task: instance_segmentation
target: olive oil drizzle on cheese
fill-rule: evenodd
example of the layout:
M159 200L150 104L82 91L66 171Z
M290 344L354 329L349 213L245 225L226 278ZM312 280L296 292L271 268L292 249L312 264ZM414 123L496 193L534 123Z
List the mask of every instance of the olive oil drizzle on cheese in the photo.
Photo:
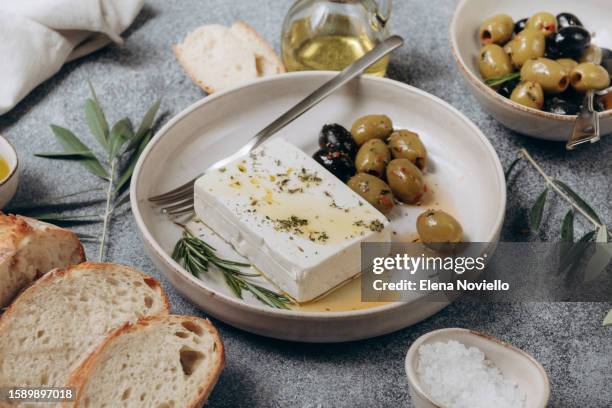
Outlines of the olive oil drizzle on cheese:
M336 203L330 191L323 194L313 194L309 192L310 187L317 186L322 180L318 175L303 168L299 169L288 168L282 172L274 174L267 174L247 168L245 161L236 165L238 171L224 168L220 169L219 185L215 186L216 193L226 197L248 199L249 205L246 211L261 214L263 222L269 223L276 231L290 233L289 239L298 236L322 245L336 243L362 235L369 231L380 231L383 226L377 219L377 214L362 203L352 208L344 208Z

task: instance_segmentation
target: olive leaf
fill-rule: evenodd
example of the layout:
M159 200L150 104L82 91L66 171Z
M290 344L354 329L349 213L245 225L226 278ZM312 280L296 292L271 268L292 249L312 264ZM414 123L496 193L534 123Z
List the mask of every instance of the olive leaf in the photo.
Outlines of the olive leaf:
M530 225L533 231L537 232L540 227L542 219L544 207L547 199L548 189L545 189L538 197L534 205L531 210L529 215Z
M134 136L131 123L128 118L123 118L113 125L112 129L111 129L109 138L110 148L109 155L111 159L116 157L124 144Z
M42 152L33 154L37 157L52 159L69 160L73 159L76 160L92 159L96 159L95 155L90 151L83 151L79 152Z
M606 226L602 225L598 230L595 240L596 244L595 251L588 263L585 273L585 280L588 282L597 278L606 268L612 260L612 245L608 244L608 235Z
M146 135L152 126L157 113L159 109L161 103L161 99L157 99L148 109L139 126L134 136L128 145L126 151L132 150L138 146Z
M75 192L59 196L51 197L41 200L37 200L34 202L30 200L27 202L17 202L9 206L8 212L19 213L48 210L51 208L77 206L82 207L84 204L101 202L103 200L99 198L71 201L66 199L70 199L95 192L104 190L100 188L94 188Z
M562 255L560 262L560 273L573 270L579 263L588 247L589 244L593 239L598 231L594 230L586 233L573 245L566 251Z
M47 213L45 214L37 214L36 218L42 221L52 222L71 223L94 223L102 221L101 215L95 214L79 214L75 215L60 213Z
M127 166L122 175L119 179L116 185L115 191L116 193L122 190L127 184L130 180L134 170L137 162L144 149L151 139L152 137L152 133L153 132L149 131L141 142L137 149L132 154L128 160Z
M92 152L77 136L68 129L55 125L51 125L51 128L54 134L66 153L79 153L88 152L94 157L79 159L80 163L93 174L104 179L108 180L109 174Z
M520 77L520 72L512 72L514 73L506 74L501 76L488 79L484 81L486 85L491 86L495 86L500 85L508 81L516 79Z
M562 222L561 231L561 241L567 243L574 243L574 213L571 208L566 214Z
M505 178L507 182L509 178L509 177L513 170L516 166L522 159L522 158L523 157L519 156L510 164L505 173Z
M85 109L86 121L91 132L99 143L107 152L110 151L108 142L109 132L108 124L104 114L97 101L93 99L86 99Z
M589 204L588 204L572 189L567 185L561 181L553 178L552 183L555 185L571 198L574 202L574 204L590 215L597 223L601 224L601 221L599 217Z
M612 310L610 310L604 319L603 324L603 326L608 326L612 325Z

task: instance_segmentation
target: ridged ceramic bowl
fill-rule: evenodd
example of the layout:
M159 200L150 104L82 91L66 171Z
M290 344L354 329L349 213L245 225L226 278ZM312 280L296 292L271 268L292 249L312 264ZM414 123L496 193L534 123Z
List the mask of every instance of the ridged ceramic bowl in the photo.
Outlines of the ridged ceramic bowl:
M418 350L421 345L439 342L447 342L453 340L463 344L467 347L475 347L481 350L487 359L494 363L505 378L515 382L526 395L525 408L546 408L550 395L550 385L547 373L540 363L527 353L507 343L488 335L463 328L448 328L433 331L421 336L412 344L407 353L405 364L412 402L415 408L443 408L440 404L431 399L421 384L417 373L418 355Z
M592 41L601 47L612 48L612 26L610 22L610 0L545 0L538 1L520 0L462 0L457 7L452 20L450 30L451 49L459 70L465 79L471 92L483 108L505 126L520 133L541 139L555 141L567 141L571 133L576 115L559 115L522 106L500 95L483 82L477 66L477 58L480 48L478 30L483 20L496 14L503 13L508 14L516 21L542 11L547 11L556 15L561 12L569 12L575 14L583 23L588 30L594 33ZM603 136L612 133L612 109L600 113L600 131Z

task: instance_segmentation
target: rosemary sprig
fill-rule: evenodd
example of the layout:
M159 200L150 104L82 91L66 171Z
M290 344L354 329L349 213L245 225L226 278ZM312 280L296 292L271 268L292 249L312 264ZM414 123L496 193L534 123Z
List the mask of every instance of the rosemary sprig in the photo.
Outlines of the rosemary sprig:
M519 72L516 72L512 73L493 78L488 79L484 81L486 85L491 86L495 86L500 85L508 81L513 80L520 77L520 73Z
M149 108L135 133L130 118L123 118L110 127L93 87L90 82L91 98L86 99L85 108L85 116L89 129L106 154L103 159L98 156L70 130L56 125L51 125L51 129L59 143L63 148L63 152L48 152L35 154L42 158L77 162L94 175L106 181L103 215L96 217L87 217L53 213L48 219L66 222L101 221L102 227L99 242L98 258L101 262L104 258L107 239L114 211L118 206L125 204L127 195L123 194L129 185L137 160L152 137L152 129L160 104L159 99ZM63 202L53 202L53 207L61 207L67 204ZM30 210L38 210L35 206ZM45 206L39 206L38 211Z
M271 307L282 309L289 309L289 305L293 304L292 299L287 296L275 292L251 282L249 278L260 276L259 274L241 272L240 268L250 267L249 264L227 260L218 257L214 248L196 236L187 228L183 226L183 231L182 238L176 243L171 257L186 268L185 269L198 278L201 273L209 271L210 265L216 266L224 275L225 280L236 296L242 299L242 292L245 291L251 292L257 299Z

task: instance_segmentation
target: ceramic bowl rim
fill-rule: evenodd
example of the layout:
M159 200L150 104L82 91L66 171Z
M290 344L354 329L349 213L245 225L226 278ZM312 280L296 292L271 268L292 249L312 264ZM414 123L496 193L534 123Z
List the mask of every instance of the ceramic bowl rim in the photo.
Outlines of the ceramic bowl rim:
M451 50L453 57L463 76L481 92L488 94L497 101L501 102L505 106L517 112L523 112L535 117L563 122L574 122L578 115L562 115L535 109L521 105L499 94L486 84L470 70L460 54L458 48L457 39L455 35L456 27L459 23L459 13L469 2L475 0L461 0L454 11L449 30L451 46ZM599 113L600 120L605 118L612 117L612 108Z
M542 400L543 404L538 408L545 408L550 398L550 381L547 373L541 363L530 354L523 350L507 342L501 340L491 335L469 329L456 327L450 328L444 328L431 331L420 336L412 343L407 352L404 365L409 385L420 397L439 408L443 408L440 404L432 399L423 389L417 375L415 368L411 362L418 351L419 347L432 337L444 332L455 333L463 333L474 336L481 337L498 345L498 346L506 348L521 355L533 364L537 369L544 381L544 396Z
M4 136L0 134L0 140L5 141L8 146L12 156L15 160L15 164L11 168L8 175L4 179L0 180L0 189L11 180L16 174L19 167L19 158L16 150L12 143Z
M146 245L150 247L158 259L174 272L180 275L209 296L213 296L241 310L260 313L274 317L284 317L302 319L311 319L322 318L329 320L362 317L401 307L405 304L397 302L366 309L332 312L308 312L296 310L273 309L264 305L251 304L217 291L206 287L205 282L189 274L167 254L156 240L144 221L140 208L139 198L136 194L140 180L140 173L144 162L155 145L180 121L204 104L211 103L226 95L238 92L245 88L256 86L262 83L271 82L293 77L321 77L329 79L338 72L333 71L302 71L280 74L261 78L206 96L190 105L174 116L158 131L142 153L134 169L130 192L130 199L132 206L132 212L141 237ZM494 222L488 235L490 241L496 240L501 230L505 215L505 209L507 204L505 176L497 153L489 140L480 129L473 122L457 109L448 103L434 95L417 88L395 80L369 75L363 75L359 80L387 83L426 98L430 99L439 104L467 125L478 139L489 152L496 170L496 176L499 187L496 196L501 203Z

